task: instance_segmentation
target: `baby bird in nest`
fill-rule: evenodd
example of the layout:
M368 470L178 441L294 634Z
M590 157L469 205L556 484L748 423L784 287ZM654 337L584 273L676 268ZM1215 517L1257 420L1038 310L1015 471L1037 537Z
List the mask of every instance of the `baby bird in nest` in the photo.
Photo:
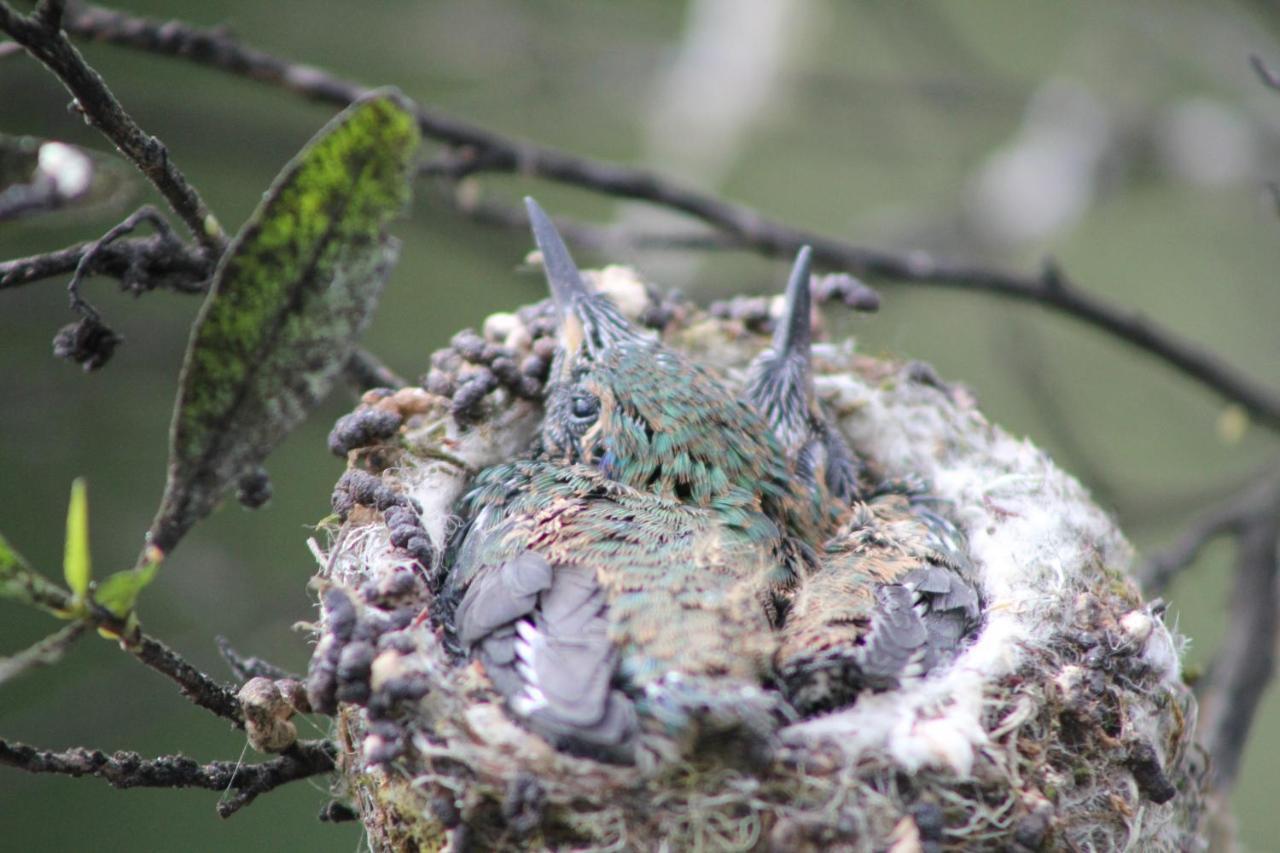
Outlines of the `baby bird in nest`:
M980 623L981 602L963 534L930 507L930 499L916 490L890 486L865 495L860 491L861 465L815 396L811 355L811 252L807 246L798 255L787 287L784 313L775 330L772 344L749 367L745 398L767 420L787 455L793 476L807 493L819 527L838 507L840 520L820 548L816 568L802 577L785 613L774 658L775 673L793 707L806 715L850 705L863 690L887 690L949 662Z
M687 746L708 737L743 731L758 744L792 712L777 693L766 689L775 645L776 603L811 561L812 507L767 424L718 379L624 318L608 300L588 289L552 223L532 200L526 202L559 319L559 347L552 369L539 448L532 458L486 469L466 499L448 589L456 638L469 656L481 664L515 716L562 749L618 761L633 761L638 733L655 731Z

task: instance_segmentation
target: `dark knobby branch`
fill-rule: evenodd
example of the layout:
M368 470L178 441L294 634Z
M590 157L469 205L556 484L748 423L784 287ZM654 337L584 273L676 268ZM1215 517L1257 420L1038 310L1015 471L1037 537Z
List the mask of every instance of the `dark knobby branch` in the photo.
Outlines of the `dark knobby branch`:
M924 252L897 253L859 247L844 241L774 221L753 210L683 186L644 170L576 156L559 150L507 137L419 105L414 111L424 135L468 152L464 173L511 171L615 196L646 201L682 212L715 227L723 235L766 256L792 256L802 245L812 245L816 263L864 276L990 293L1012 299L1044 305L1104 331L1160 359L1229 400L1237 402L1268 427L1280 430L1280 393L1255 380L1210 351L1151 322L1139 312L1124 309L1079 289L1051 262L1041 273L1028 275L937 259ZM201 29L173 21L164 23L96 7L75 8L65 25L76 36L182 58L281 87L320 102L344 106L368 90L310 66L291 63L241 44L223 29Z
M1216 793L1229 793L1237 779L1244 747L1258 706L1274 673L1277 645L1280 640L1280 481L1272 480L1269 491L1260 495L1241 520L1237 544L1235 581L1226 636L1211 665L1200 699L1199 737L1213 759L1211 787Z
M218 815L225 819L250 803L259 795L291 782L330 772L334 767L336 752L333 744L327 741L300 742L276 759L258 764L219 761L202 764L181 755L144 759L135 752L117 752L109 755L101 751L76 748L60 752L40 750L27 745L0 740L0 763L33 773L50 773L77 777L90 775L102 778L116 788L150 787L155 788L200 788L216 791L235 790L234 794L220 801L217 807Z
M158 289L167 289L183 293L204 293L213 266L198 250L180 242L174 242L165 235L157 234L145 237L117 240L100 247L86 265L85 275L104 275L119 279L126 288L137 293ZM98 241L89 241L52 252L0 262L0 290L19 287L50 278L74 273Z
M220 257L226 245L226 237L220 225L199 195L169 158L167 150L159 140L144 132L119 103L101 77L88 65L62 29L65 3L58 0L43 0L30 15L22 15L0 1L0 28L54 73L75 99L77 107L89 122L110 139L129 160L153 183L211 258Z
M286 679L301 680L298 675L289 672L269 662L255 656L245 656L238 652L225 636L216 636L215 641L221 656L230 668L237 681L242 683L258 677L263 677L274 680Z
M189 663L179 654L164 643L140 631L134 626L100 606L92 605L81 618L84 623L91 627L104 630L120 638L121 647L146 666L165 676L178 685L182 694L195 704L202 707L242 728L244 724L243 712L235 691L218 683ZM30 588L26 592L34 604L49 611L64 612L73 610L75 603L70 593L52 584L45 583Z
M219 684L213 679L190 664L179 654L164 643L146 634L140 634L136 640L123 644L125 649L143 664L167 677L178 685L183 696L193 703L231 722L238 727L243 727L243 712L234 690Z

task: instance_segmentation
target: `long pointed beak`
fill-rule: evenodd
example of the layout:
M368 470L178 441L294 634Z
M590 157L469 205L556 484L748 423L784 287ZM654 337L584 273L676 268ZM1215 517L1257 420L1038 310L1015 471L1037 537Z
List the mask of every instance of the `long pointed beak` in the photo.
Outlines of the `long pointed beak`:
M560 321L562 346L567 354L575 355L584 345L589 352L598 354L602 349L625 339L643 340L637 330L606 300L589 290L564 241L545 211L530 197L525 197L525 203L534 237L542 256L544 270Z
M773 350L783 359L793 355L808 364L812 339L810 282L812 263L812 250L808 245L800 249L793 266L785 294L784 312L778 323L773 336Z
M547 214L533 198L525 197L525 202L534 238L542 255L544 271L555 303L562 319L577 313L577 303L590 296L582 277L563 239Z

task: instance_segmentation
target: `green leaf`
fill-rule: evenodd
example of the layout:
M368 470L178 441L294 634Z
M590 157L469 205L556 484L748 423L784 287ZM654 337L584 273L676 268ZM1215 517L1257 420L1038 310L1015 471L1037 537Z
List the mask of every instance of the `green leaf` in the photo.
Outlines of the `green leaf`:
M65 610L70 604L69 597L66 592L30 568L22 556L15 551L4 538L0 535L0 597L39 607L60 616L66 616Z
M64 577L68 586L77 599L83 600L87 594L91 577L91 564L90 559L87 496L85 480L81 477L72 482L71 494L66 523L66 535L64 555Z
M139 592L152 582L160 564L160 553L152 548L149 561L135 568L114 573L102 581L94 591L94 601L120 619L125 619L133 612Z
M208 296L194 325L182 372L170 438L169 476L159 510L150 530L149 541L167 553L190 527L214 509L234 480L259 463L329 390L367 322L399 250L385 229L407 204L420 134L415 118L393 90L378 90L339 114L285 167L219 263Z

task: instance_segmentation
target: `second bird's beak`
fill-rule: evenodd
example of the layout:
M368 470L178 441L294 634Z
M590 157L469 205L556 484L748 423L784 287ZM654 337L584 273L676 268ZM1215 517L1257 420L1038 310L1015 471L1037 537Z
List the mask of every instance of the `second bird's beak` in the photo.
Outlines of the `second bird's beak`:
M812 266L812 249L804 245L800 250L793 265L785 292L784 310L773 333L772 346L779 364L787 364L789 369L783 371L787 381L803 383L803 398L808 406L813 404L811 350L812 338L810 285ZM793 397L784 395L784 400Z

